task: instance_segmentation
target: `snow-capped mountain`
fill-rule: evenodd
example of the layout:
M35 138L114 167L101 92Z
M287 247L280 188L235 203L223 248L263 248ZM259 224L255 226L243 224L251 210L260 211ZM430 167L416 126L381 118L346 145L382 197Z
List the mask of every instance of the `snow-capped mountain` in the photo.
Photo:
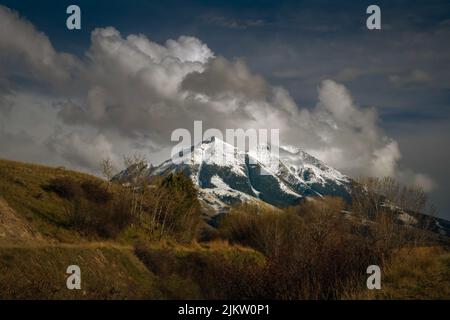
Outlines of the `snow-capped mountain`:
M199 190L199 196L205 207L217 213L227 209L230 205L242 202L257 202L262 201L274 206L281 207L297 204L307 197L319 197L327 195L338 195L348 199L351 182L349 178L319 160L304 152L291 147L280 147L277 155L271 152L269 145L259 145L254 151L244 152L217 138L213 137L182 152L183 162L175 163L170 159L156 167L146 166L136 172L137 168L129 168L118 175L116 179L123 180L130 176L138 174L150 177L162 175L177 171L182 171L190 177Z
M170 159L155 167L146 164L130 166L112 179L124 183L136 177L151 179L156 176L163 176L172 172L183 172L190 177L198 188L200 201L202 202L207 220L214 226L216 218L228 211L230 205L246 202L271 205L277 207L284 207L297 204L306 199L314 197L321 197L329 195L342 197L350 202L350 192L359 186L348 177L314 157L303 151L291 146L280 147L277 154L271 151L269 145L260 145L254 150L244 152L217 138L214 137L197 145L184 150L179 154L184 161L174 162ZM399 223L413 227L421 225L437 234L444 236L450 236L450 222L420 213L405 211L398 208L391 208L392 213L395 214ZM380 205L386 206L384 202Z

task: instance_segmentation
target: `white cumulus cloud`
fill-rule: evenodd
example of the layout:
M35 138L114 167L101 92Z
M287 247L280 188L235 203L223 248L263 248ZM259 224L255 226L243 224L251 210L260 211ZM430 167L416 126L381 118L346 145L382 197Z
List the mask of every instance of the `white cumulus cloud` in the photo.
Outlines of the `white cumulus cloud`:
M35 147L28 157L21 152L21 157L29 161L46 157L49 162L63 161L70 165L95 171L103 157L110 157L118 164L122 155L140 151L156 162L154 150L163 150L171 146L170 135L175 128L192 128L194 120L202 120L204 129L215 128L220 130L242 128L280 129L281 143L299 147L351 175L397 176L400 171L397 164L401 157L399 144L383 132L379 125L379 118L375 108L363 108L353 101L351 94L343 85L327 79L318 85L318 103L310 108L299 106L285 89L272 86L261 76L252 72L243 60L231 61L212 52L205 43L194 37L183 36L158 44L142 34L124 36L113 27L95 29L91 35L91 45L83 58L55 50L47 36L7 7L0 6L0 96L2 116L11 120L1 121L0 146L4 154L14 154L6 140L20 131L23 137L41 136L38 140L42 147L42 153L37 157ZM34 89L40 86L53 86L48 96L39 96L33 91L20 93L35 96L26 108L45 111L46 118L37 117L35 126L19 126L29 122L15 90L13 76L18 67L22 75L32 80ZM429 187L432 183L424 174L415 176L414 181ZM424 79L422 74L416 74L414 78ZM25 85L20 90L28 91Z

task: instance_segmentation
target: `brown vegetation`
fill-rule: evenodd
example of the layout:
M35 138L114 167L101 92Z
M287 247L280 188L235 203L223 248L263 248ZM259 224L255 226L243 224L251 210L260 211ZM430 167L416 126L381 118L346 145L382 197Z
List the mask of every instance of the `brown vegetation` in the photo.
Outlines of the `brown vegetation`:
M267 258L266 263L257 275L250 275L251 279L253 298L278 299L336 299L341 297L349 288L354 289L358 284L364 285L365 274L367 266L382 263L378 248L369 245L361 233L354 230L356 226L351 223L342 212L344 204L339 198L327 198L308 202L298 207L279 212L267 210L255 214L242 207L235 208L225 219L220 229L223 238L252 247L262 252Z
M127 193L118 193L117 190L108 190L105 183L89 180L79 181L67 176L62 176L52 180L45 187L47 190L55 192L61 197L68 201L66 207L68 219L69 227L73 228L86 234L97 235L101 237L110 238L115 237L128 226L131 224L133 218L130 211L131 200Z
M126 228L133 224L137 225L142 231L148 233L154 240L160 240L165 236L171 237L181 242L188 242L194 239L200 219L200 205L197 198L196 190L190 179L181 173L169 175L150 184L140 181L125 187L117 184L111 185L109 183L96 180L79 180L66 176L60 176L51 180L43 189L55 193L60 197L67 200L66 209L69 227L89 235L95 235L107 238L114 238Z
M450 254L449 250L442 247L433 246L431 247L421 247L405 248L395 251L391 260L384 269L382 277L382 289L373 291L362 290L346 298L353 299L450 299Z
M8 276L0 278L0 298L100 298L257 299L335 299L358 298L437 298L448 297L450 267L448 253L445 249L423 247L432 243L421 228L426 226L426 220L418 220L417 224L402 223L394 213L403 211L416 217L413 212L425 208L424 195L419 189L405 188L388 179L383 180L371 179L354 192L354 200L350 206L338 198L306 200L301 206L283 209L245 204L234 207L223 219L216 233L216 241L198 243L197 232L200 221L200 207L192 181L180 172L149 181L142 175L125 185L101 180L92 176L66 170L0 160L0 192L5 202L7 227L6 237L0 245L0 274ZM65 288L65 268L75 255L85 272L85 292L68 292ZM366 286L366 268L374 263L382 268L382 291L368 292ZM30 242L15 241L11 230L23 233ZM89 247L100 238L111 238L102 247ZM21 231L27 230L40 235L39 243ZM110 164L104 163L105 175L112 176ZM130 162L140 161L136 156Z
M224 242L217 242L205 244L192 244L186 247L177 245L173 246L150 246L141 243L136 246L135 253L151 271L161 279L161 285L160 290L167 296L173 299L247 299L255 297L254 288L264 264L264 257L255 251L237 246L231 246Z
M423 230L423 225L412 226L400 224L391 206L413 210L424 209L426 202L426 198L419 188L410 188L402 187L391 179L369 179L367 184L361 186L360 193L355 193L353 204L349 207L340 198L326 197L322 199L309 200L297 207L278 210L241 205L234 208L224 219L219 229L221 238L231 242L251 247L263 253L267 258L263 269L253 268L249 274L245 273L241 274L241 283L246 283L244 279L248 277L252 288L247 288L246 292L252 291L251 298L282 299L336 299L343 298L365 289L366 270L369 265L387 266L391 263L393 254L405 248L413 248L425 243L427 231Z

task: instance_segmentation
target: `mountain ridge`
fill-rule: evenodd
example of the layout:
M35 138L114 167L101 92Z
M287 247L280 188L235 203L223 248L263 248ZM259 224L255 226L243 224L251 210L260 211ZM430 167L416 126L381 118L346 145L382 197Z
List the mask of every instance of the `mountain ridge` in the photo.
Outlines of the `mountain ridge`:
M167 175L171 173L182 172L190 178L198 189L198 197L202 205L206 221L211 225L216 225L222 215L227 213L231 206L242 203L248 203L260 206L269 206L279 208L298 205L306 200L328 196L337 196L343 198L349 205L352 200L352 192L361 187L349 177L302 150L291 146L285 146L279 147L278 154L271 152L270 145L262 144L251 150L244 152L214 136L194 146L181 150L180 155L183 160L177 163L169 159L156 166L144 163L134 165L127 168L114 177L113 182L128 183L131 179L138 177L146 179L150 182L153 178ZM386 199L379 203L395 215L398 222L405 225L427 225L426 228L445 236L450 235L450 225L448 221L420 213L398 208L391 208Z
M349 199L350 193L351 179L333 168L303 151L287 147L280 147L278 155L271 151L271 145L261 144L249 151L242 151L216 137L212 137L194 146L187 148L180 152L182 160L179 164L169 159L154 167L146 164L140 168L127 168L116 176L115 180L124 181L136 174L150 178L157 176L162 176L172 172L182 171L190 177L199 190L199 197L203 204L214 212L226 211L229 206L237 203L248 202L263 202L276 207L284 207L297 204L309 197L321 197L329 195L341 196L345 199Z

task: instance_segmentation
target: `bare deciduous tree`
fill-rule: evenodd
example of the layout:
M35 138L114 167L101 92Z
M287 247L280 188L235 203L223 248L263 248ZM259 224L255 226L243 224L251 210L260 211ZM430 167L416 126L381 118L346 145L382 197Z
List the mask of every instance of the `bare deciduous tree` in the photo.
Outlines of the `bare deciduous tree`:
M424 213L427 207L427 197L423 189L418 186L404 186L393 178L387 177L385 178L360 178L357 182L352 194L352 211L362 217L374 222L373 226L375 243L383 250L388 251L392 248L403 246L407 243L416 243L423 242L425 238L425 230L427 227L427 219L423 217L422 221L416 221L415 214ZM402 225L400 217L410 218L414 225Z
M101 166L102 174L107 181L109 186L109 182L110 183L115 171L114 167L110 158L106 158L101 161Z

